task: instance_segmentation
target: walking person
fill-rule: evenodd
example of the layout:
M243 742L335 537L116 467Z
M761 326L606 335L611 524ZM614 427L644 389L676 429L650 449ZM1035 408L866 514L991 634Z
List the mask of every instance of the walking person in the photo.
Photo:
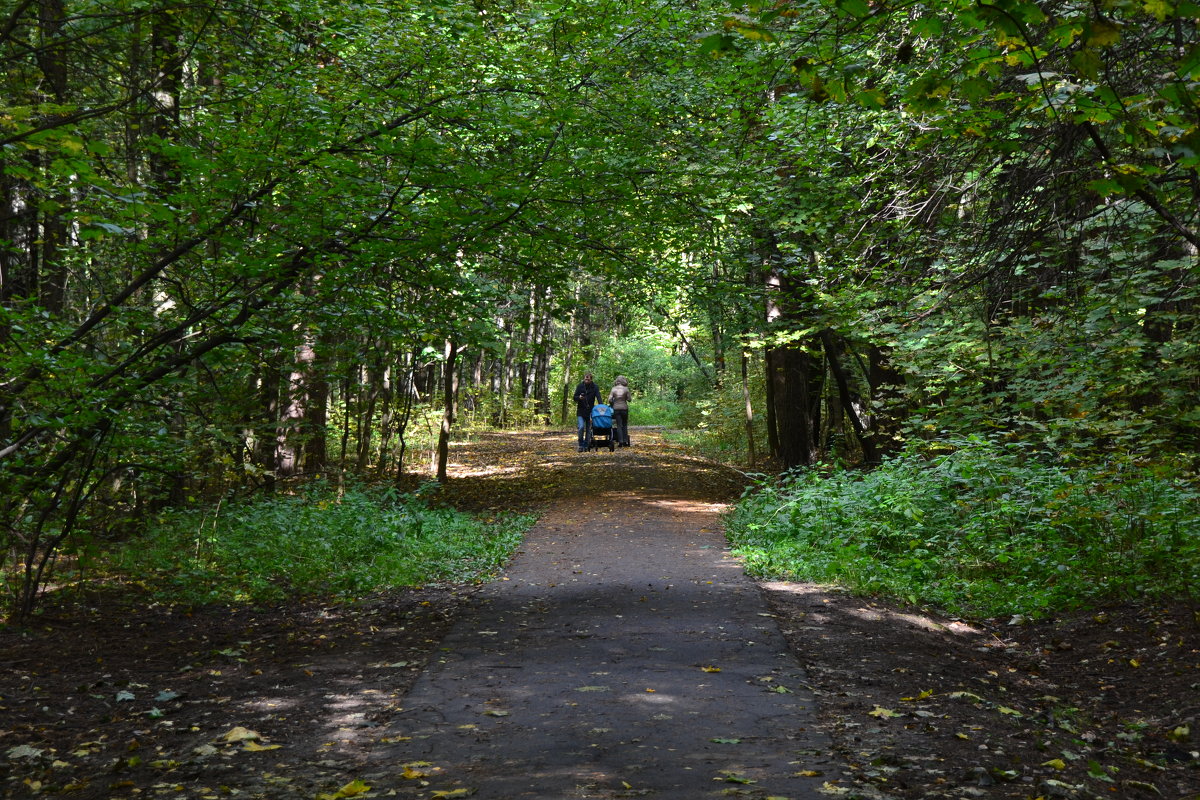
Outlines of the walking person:
M626 377L618 375L608 397L608 403L613 409L614 425L617 436L617 445L627 448L630 444L628 430L628 420L629 402L631 394Z
M585 374L584 379L576 388L573 396L577 406L578 452L584 452L591 448L592 441L592 426L591 417L592 409L599 400L599 391L593 380L593 376L590 372Z

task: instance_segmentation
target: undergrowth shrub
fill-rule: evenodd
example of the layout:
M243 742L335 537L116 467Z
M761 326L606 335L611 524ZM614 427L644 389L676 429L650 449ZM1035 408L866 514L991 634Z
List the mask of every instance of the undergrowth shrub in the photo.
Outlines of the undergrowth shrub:
M746 428L746 407L742 384L737 380L729 380L682 407L678 422L681 429L669 433L668 438L698 452L706 457L728 464L750 465L750 445ZM761 369L756 364L750 375L750 392L755 404L753 408L753 430L756 460L761 461L768 448L764 409L761 404L764 389Z
M730 538L750 571L758 576L841 584L855 591L936 605L953 612L983 615L1007 613L1043 614L1049 611L1135 597L1196 596L1200 580L1200 508L1195 488L1167 467L1125 463L1102 466L1066 466L1023 445L974 438L940 443L950 451L934 457L911 449L870 472L810 469L792 472L777 484L763 485L743 499L727 520Z
M241 600L270 601L294 595L360 596L380 590L440 582L472 582L489 575L505 563L532 520L527 516L501 515L485 519L448 509L430 507L417 495L399 493L390 488L353 487L339 494L335 487L316 482L295 494L251 500L208 509L175 511L162 515L144 534L106 558L102 571L135 576L156 591L178 600L196 602Z

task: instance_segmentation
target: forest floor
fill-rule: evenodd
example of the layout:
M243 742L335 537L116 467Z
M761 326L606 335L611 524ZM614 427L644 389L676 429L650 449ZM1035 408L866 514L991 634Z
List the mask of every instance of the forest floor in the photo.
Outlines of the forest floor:
M410 763L401 790L358 779L357 742L386 740L414 681L449 657L447 635L482 590L471 586L434 586L341 604L301 601L275 608L187 608L156 603L129 586L100 589L86 596L49 598L31 628L0 630L0 795L7 797L132 798L344 798L468 796L476 787L445 789ZM1188 603L1125 605L1070 613L1046 620L967 620L806 584L762 584L763 600L805 676L804 690L815 698L815 721L834 758L814 774L817 796L877 798L1200 798L1200 610ZM546 509L623 480L623 491L685 495L718 507L743 491L742 477L666 444L652 431L635 431L634 448L575 454L572 434L538 433L484 436L455 448L444 501L474 511ZM754 785L729 783L720 794L764 798ZM654 795L629 786L604 797Z

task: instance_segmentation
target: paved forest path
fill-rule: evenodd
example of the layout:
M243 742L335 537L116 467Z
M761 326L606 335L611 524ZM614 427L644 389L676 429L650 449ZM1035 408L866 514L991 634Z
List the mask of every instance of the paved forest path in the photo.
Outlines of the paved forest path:
M718 516L721 506L651 487L599 492L557 502L542 516L502 579L484 588L441 645L442 654L416 682L384 737L391 743L375 748L372 772L406 768L429 772L428 785L407 781L412 797L429 796L429 790L470 791L475 798L597 798L816 797L818 778L802 776L805 770L827 774L827 743L814 729L811 692L758 588L726 553ZM635 450L580 455L616 469L634 467Z

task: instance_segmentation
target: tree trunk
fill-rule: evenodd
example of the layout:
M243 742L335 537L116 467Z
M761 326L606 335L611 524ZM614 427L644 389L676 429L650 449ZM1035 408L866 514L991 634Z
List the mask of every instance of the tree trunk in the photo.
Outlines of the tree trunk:
M905 382L903 375L891 366L887 351L877 346L871 345L868 352L868 364L865 370L869 383L872 408L897 409L903 404L902 388ZM878 416L872 426L875 432L876 446L880 454L895 451L900 441L895 420L901 416L895 413L884 414L877 412Z
M282 350L276 345L268 351L266 358L258 364L259 375L258 388L259 421L254 430L256 463L265 472L264 487L269 491L274 490L275 482L277 439L276 431L280 420L280 392L281 384Z
M383 369L376 356L374 365L370 367L365 366L361 369L365 374L360 384L361 389L365 389L367 396L366 406L359 415L356 469L360 473L364 473L370 461L376 411L382 393Z
M39 298L42 307L56 317L64 310L67 271L64 256L67 240L65 217L70 211L71 197L60 191L53 198L47 209L41 212ZM68 102L67 54L61 46L55 43L60 39L66 15L62 0L39 0L39 22L40 34L45 45L39 49L37 60L52 102L61 106Z
M458 347L455 342L447 340L445 348L444 378L443 385L444 408L437 446L436 480L443 483L447 480L448 449L451 432L455 419L455 402L458 382L456 366L458 351Z
M550 343L550 335L553 320L549 310L551 289L538 289L539 301L539 311L536 321L536 333L534 339L533 362L533 395L536 413L544 425L550 421L549 375L551 350Z
M816 460L820 424L819 401L814 408L810 394L810 376L813 366L811 357L802 350L792 334L795 313L792 309L795 302L793 283L781 268L773 237L769 231L763 234L762 249L766 272L767 302L766 315L769 331L782 336L785 343L769 348L767 360L769 391L774 411L774 425L778 439L778 455L785 468L810 465Z
M754 429L754 417L749 382L749 357L744 348L741 353L741 375L745 417L745 428L746 432L748 465L753 468L757 462Z
M330 343L328 334L322 333L312 351L304 377L307 399L304 417L304 469L306 474L317 475L325 473L328 469L328 422L330 387L328 378Z
M379 453L375 470L376 475L382 476L388 471L389 453L392 445L393 427L393 414L394 388L393 375L394 365L390 365L380 374L380 430Z
M779 439L779 456L785 469L813 464L816 459L815 433L819 428L820 414L814 412L810 395L809 376L813 367L812 358L797 347L775 347L772 356L773 365L771 376L774 386L775 414Z
M870 430L870 419L864 417L865 405L860 397L852 391L849 376L839 356L839 343L827 328L821 335L825 351L837 389L840 402L843 410L850 422L862 448L864 463L872 465L879 463L878 449Z
M302 453L301 436L303 421L306 417L306 407L305 376L311 365L314 353L311 343L306 341L296 349L295 357L286 388L286 400L279 418L277 430L274 472L278 477L285 478L294 476L300 472Z
M767 431L768 449L771 456L775 458L780 458L780 448L779 431L776 413L774 370L774 350L770 348L764 348L763 355L765 394L765 423Z

